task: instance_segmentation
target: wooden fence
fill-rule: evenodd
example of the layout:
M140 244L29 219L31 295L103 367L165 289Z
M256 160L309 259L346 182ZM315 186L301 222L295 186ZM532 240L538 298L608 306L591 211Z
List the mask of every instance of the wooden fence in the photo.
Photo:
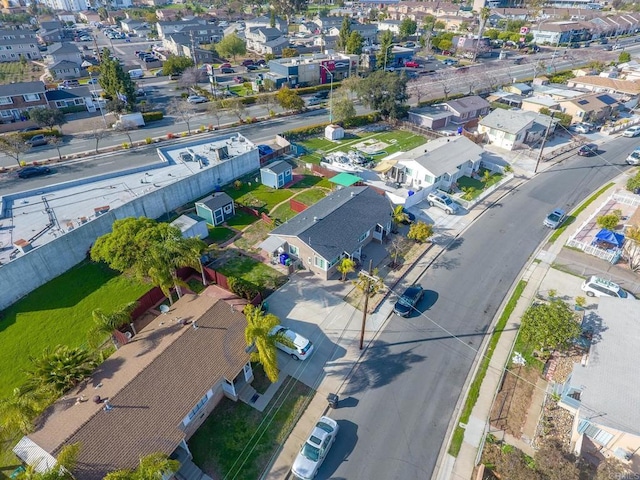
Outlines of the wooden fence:
M299 213L307 209L306 205L292 198L289 201L291 210L292 210L297 213Z

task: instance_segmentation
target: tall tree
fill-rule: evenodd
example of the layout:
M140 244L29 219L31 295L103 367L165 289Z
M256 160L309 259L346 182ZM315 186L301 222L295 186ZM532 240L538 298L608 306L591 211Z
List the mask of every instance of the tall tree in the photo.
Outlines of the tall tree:
M173 473L177 472L180 467L180 462L169 458L166 454L160 453L153 453L140 458L140 462L138 466L135 470L120 470L108 473L103 480L160 480L171 477Z
M91 353L81 348L72 348L62 345L52 348L48 348L39 356L30 358L30 366L26 372L26 382L21 388L21 392L34 391L46 387L60 395L73 387L86 378L92 373L96 365Z
M399 27L399 35L403 40L410 36L415 35L417 28L417 23L410 18L406 18L402 20L402 21Z
M184 122L185 122L189 135L191 132L190 126L193 119L197 113L197 109L195 105L190 103L183 99L173 98L168 105L167 112L171 115Z
M28 112L31 120L35 122L39 126L48 128L52 131L55 126L61 126L67 122L67 121L63 112L57 109L44 107L32 109Z
M174 55L170 55L167 59L163 64L162 71L163 75L179 75L183 73L187 68L194 67L194 63L192 59L188 57L178 56Z
M337 42L336 46L338 50L346 53L347 44L351 33L351 19L348 15L343 18L341 27L339 31Z
M304 101L297 92L289 88L285 87L280 89L275 95L275 99L282 108L286 110L301 111L305 105Z
M245 115L246 115L247 109L241 98L235 97L222 100L222 106L237 117L238 121L242 121Z
M381 70L386 69L393 60L393 56L392 52L393 46L393 34L390 30L386 30L381 34L379 39L380 45L380 49L376 56L376 67Z
M363 52L364 39L361 34L357 31L352 31L349 36L346 46L346 50L345 50L347 54L352 54L359 55Z
M135 103L136 95L136 85L128 73L124 71L118 60L110 58L108 49L103 50L108 54L103 53L101 62L99 82L106 95L112 98L118 98L127 104L131 109Z
M16 389L11 396L4 398L0 400L0 431L2 431L3 437L15 438L30 433L34 427L33 421L52 397L49 395L41 395L42 391L34 392L21 392L20 389Z
M533 348L543 350L551 350L568 346L571 342L580 335L581 331L580 325L575 319L575 314L563 300L554 300L547 304L535 304L528 308L523 317L520 332L524 341L531 345Z
M276 13L285 17L289 20L293 15L300 12L305 11L307 6L308 0L273 0L271 4L275 10Z
M359 99L367 106L372 109L377 110L385 117L391 119L397 119L401 118L406 114L407 108L405 104L408 100L407 87L407 79L392 72L388 72L381 70L377 70L366 78L361 80L357 86L357 94Z
M214 46L219 54L226 58L233 57L234 61L235 61L237 55L242 55L246 54L246 42L243 40L234 32L229 35L224 36L222 40Z
M485 28L490 16L490 7L483 7L480 12L479 16L480 20L478 36L474 50L473 57L472 61L475 61L479 52L480 44L483 37L484 32Z
M106 336L110 336L114 345L119 348L114 336L115 331L124 326L131 323L131 315L137 306L137 302L131 302L108 314L99 309L93 310L92 315L95 325L88 333L88 339L90 347L97 348L103 342Z
M330 106L333 121L340 122L348 121L356 116L356 111L354 103L348 96L347 92L342 89L338 89L332 96L330 100Z
M355 271L356 265L355 261L353 259L346 257L348 258L343 258L339 265L338 264L337 270L341 275L341 281L345 281L348 274Z
M280 324L279 318L270 313L263 312L261 308L249 304L245 308L244 313L247 320L247 326L245 330L245 338L248 346L255 345L255 351L251 354L252 360L257 361L263 366L265 373L271 382L274 383L278 380L279 373L278 368L276 340L285 343L288 341L285 337L275 335L271 333L273 328Z
M11 133L7 135L0 136L0 151L15 160L18 165L22 166L20 159L21 155L29 150L29 146L25 142L24 138L20 135L16 133Z

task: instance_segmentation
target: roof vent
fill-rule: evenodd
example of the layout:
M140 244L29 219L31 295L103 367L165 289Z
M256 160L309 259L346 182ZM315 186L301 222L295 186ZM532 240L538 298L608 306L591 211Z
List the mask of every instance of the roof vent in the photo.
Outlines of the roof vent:
M314 216L313 219L314 223L318 222L318 220L319 220L317 216Z
M350 193L351 197L355 197L356 196L356 192L355 191L351 191Z

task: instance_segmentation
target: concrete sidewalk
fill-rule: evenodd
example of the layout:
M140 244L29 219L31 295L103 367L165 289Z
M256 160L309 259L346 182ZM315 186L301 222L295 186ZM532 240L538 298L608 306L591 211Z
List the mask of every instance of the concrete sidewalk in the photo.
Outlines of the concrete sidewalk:
M492 355L489 368L483 381L478 398L465 429L464 440L458 456L454 458L447 453L448 444L443 446L439 462L432 478L439 480L460 479L471 479L484 435L488 428L488 423L494 398L500 383L503 369L509 364L513 346L517 336L521 317L534 300L544 281L551 277L544 287L565 291L555 278L557 271L551 268L553 264L561 264L576 275L585 276L596 274L609 278L629 289L640 288L638 276L633 273L595 257L563 248L566 242L575 229L569 226L555 242L540 247L535 256L536 261L530 262L524 269L520 279L527 282L526 286ZM575 228L598 209L601 203L600 199L588 206L573 223ZM623 174L614 180L615 185L602 195L603 199L618 188L623 188L627 177ZM511 296L510 292L499 311L500 314ZM450 435L455 427L455 418L450 427ZM521 445L523 450L531 450L529 445ZM468 378L468 384L475 376L475 372ZM465 399L461 399L459 407L460 409Z

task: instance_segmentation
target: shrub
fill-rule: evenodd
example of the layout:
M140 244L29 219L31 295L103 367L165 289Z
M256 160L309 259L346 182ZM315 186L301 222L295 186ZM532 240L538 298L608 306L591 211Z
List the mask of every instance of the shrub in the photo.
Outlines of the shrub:
M347 128L351 128L358 127L374 123L380 120L380 116L377 112L373 112L368 114L357 116L342 122L343 127Z
M131 146L131 144L126 142L125 141L122 145L122 148L125 149L129 149Z
M147 145L153 143L153 139L151 137L147 137L145 140L145 141Z
M259 292L257 287L251 283L243 279L236 277L228 277L228 286L231 292L240 297L249 300L253 300Z
M37 135L44 134L42 135L61 137L62 135L58 129L54 129L51 131L48 129L39 129L41 130L37 130L28 132L20 133L20 135L25 141Z
M635 176L628 179L626 186L627 190L632 191L633 191L638 188L640 188L640 172L638 172Z
M247 105L255 104L257 100L257 96L247 96L245 97L241 97L240 99L242 103L242 104Z
M145 122L151 122L155 121L160 120L164 117L164 115L162 111L152 111L150 112L146 112L142 114L143 118Z
M599 227L604 228L610 230L614 230L617 226L621 218L621 213L618 209L609 214L597 217L596 222Z
M72 106L64 107L60 108L60 111L65 114L74 113L86 112L87 110L86 106L80 105L76 105Z
M310 136L319 134L323 132L326 127L330 123L324 123L320 124L317 124L304 127L296 128L285 132L281 135L288 140L298 140L306 138Z
M171 133L168 133L167 135L167 139L173 139L175 138L175 134Z

